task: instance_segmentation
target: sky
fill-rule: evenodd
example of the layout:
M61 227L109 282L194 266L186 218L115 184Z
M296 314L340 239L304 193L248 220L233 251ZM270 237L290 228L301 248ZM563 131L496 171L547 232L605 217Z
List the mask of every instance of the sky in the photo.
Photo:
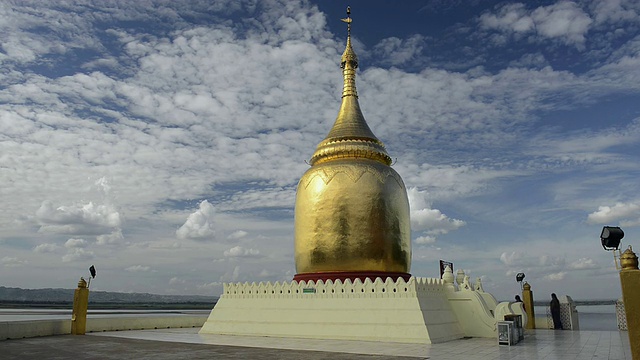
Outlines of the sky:
M351 5L353 46L360 60L356 79L360 104L370 128L384 143L406 185L410 199L413 255L411 274L426 277L439 277L439 259L451 261L500 300L508 300L521 290L514 275L524 272L537 300L546 300L552 291L579 299L615 299L622 295L612 252L603 251L599 238L603 225L623 227L622 249L640 242L640 2L630 0L522 1L280 1L276 0L156 1L49 1L7 0L0 3L0 286L31 288L74 288L80 276L88 277L90 264L97 268L92 290L219 296L224 282L290 281L295 273L293 254L293 212L297 183L316 147L329 131L340 107L342 76L339 61L346 42L345 9Z

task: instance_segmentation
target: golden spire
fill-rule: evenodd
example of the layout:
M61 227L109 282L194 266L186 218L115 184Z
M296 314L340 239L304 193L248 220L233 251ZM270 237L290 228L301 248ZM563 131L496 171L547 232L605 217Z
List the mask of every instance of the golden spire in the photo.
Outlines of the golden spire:
M358 59L351 45L351 24L352 20L350 17L350 7L347 7L347 18L340 20L347 23L348 34L346 47L341 58L341 62L340 66L343 70L344 81L342 97L349 96L355 96L357 99L357 92L355 82L355 73L358 66Z
M343 82L342 103L338 115L332 128L327 136L318 146L310 161L311 166L331 160L350 158L365 158L381 162L386 165L391 165L391 159L387 153L384 145L373 133L367 125L359 105L355 81L358 64L358 59L351 45L351 26L350 7L347 7L347 18L341 20L347 24L348 33L346 47L341 58L341 65L343 76Z

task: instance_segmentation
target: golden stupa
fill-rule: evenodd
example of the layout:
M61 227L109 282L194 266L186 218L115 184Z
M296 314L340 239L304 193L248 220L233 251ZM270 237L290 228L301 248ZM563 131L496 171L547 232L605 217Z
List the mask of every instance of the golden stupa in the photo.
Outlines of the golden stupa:
M341 59L341 64L344 80L341 106L334 124L328 135L318 146L310 161L311 168L305 172L298 184L295 207L295 260L297 273L293 280L327 280L383 277L409 278L411 254L409 206L405 185L396 171L390 167L392 161L387 153L384 145L372 132L366 122L359 106L355 82L358 59L351 45L350 29L351 25L350 10L347 9L347 18L341 20L347 23L348 33L346 47Z

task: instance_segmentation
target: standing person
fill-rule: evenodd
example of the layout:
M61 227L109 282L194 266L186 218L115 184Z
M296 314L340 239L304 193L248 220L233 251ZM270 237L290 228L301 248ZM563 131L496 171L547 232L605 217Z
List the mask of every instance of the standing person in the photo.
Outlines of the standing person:
M524 308L525 310L524 305L523 301L519 295L515 295L515 302L518 302L523 303L523 310Z
M552 299L550 303L550 310L552 317L554 325L554 329L562 329L561 319L560 318L560 303L555 293L551 294Z

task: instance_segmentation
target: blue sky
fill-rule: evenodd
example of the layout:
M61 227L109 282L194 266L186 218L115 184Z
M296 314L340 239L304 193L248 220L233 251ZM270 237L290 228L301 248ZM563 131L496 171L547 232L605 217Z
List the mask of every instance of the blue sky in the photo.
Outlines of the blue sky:
M1 285L33 288L72 287L93 263L99 272L92 285L96 290L218 295L225 281L289 281L293 275L293 207L297 182L314 150L330 129L339 108L342 81L339 62L346 38L344 1L86 1L53 2L21 1L0 2L0 196L0 253ZM411 203L414 276L437 277L439 258L452 261L500 299L510 299L519 290L514 274L524 271L538 299L553 292L579 299L618 298L620 291L612 256L598 245L602 225L620 226L627 232L622 246L637 244L640 219L640 4L635 1L441 1L352 1L353 43L360 60L357 81L361 107L371 129L385 144L407 186Z

